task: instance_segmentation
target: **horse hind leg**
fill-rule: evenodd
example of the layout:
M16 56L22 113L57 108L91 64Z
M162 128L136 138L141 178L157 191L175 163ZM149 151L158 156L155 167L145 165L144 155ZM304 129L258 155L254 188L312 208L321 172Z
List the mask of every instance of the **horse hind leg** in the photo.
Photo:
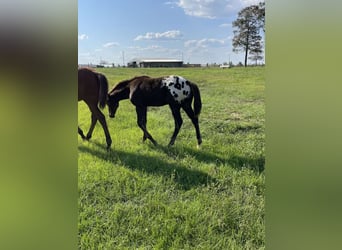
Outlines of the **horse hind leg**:
M180 107L178 107L170 106L175 123L175 128L173 134L169 143L169 147L170 146L174 145L174 143L176 139L183 122L180 112Z
M86 138L81 128L79 126L78 128L78 133L81 137L84 141Z
M102 112L101 112L97 106L94 106L88 105L92 114L91 117L91 125L87 134L86 139L89 140L92 136L93 131L95 127L97 121L98 119L103 128L105 134L107 146L107 149L109 149L112 143L111 137L110 136L105 118L105 117Z
M95 115L92 111L91 120L91 124L87 134L85 138L86 140L90 140L92 136L93 131L95 127L97 120L97 118L96 113Z
M106 139L107 146L107 150L111 147L112 141L111 136L110 136L106 121L105 117L101 111L96 107L96 110L95 108L94 112L97 117L97 118L102 126Z
M194 112L191 107L190 104L186 104L182 106L183 109L191 120L194 126L196 131L197 143L198 143L197 146L199 148L202 142L202 140L199 125L198 116L197 118L194 114Z

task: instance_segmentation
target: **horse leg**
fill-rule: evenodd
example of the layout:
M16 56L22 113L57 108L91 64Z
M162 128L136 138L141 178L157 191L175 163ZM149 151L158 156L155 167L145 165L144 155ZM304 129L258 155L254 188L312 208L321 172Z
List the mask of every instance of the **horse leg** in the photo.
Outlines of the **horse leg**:
M83 132L81 128L79 126L78 128L78 133L82 138L83 140L87 138L85 137Z
M180 112L180 107L178 106L171 106L170 104L170 106L175 123L175 128L169 144L169 146L175 145L174 144L174 143L181 127L183 122Z
M109 149L112 143L112 140L110 135L109 132L106 121L104 114L99 110L97 106L93 109L93 113L97 116L97 118L102 126L104 131L105 137L106 137L107 149Z
M143 130L144 135L143 136L143 141L145 141L147 139L149 139L156 147L157 143L149 133L147 130L146 126L147 120L147 107L141 106L136 106L137 119L137 123L139 127Z
M93 111L91 109L92 114L91 115L91 125L88 132L86 137L85 138L86 140L90 140L92 136L93 131L95 127L97 120L97 118Z
M146 128L145 129L145 130L143 129L144 133L143 131L143 137L142 141L145 142L148 137L147 125L146 126L147 122L147 106L145 109L141 111L141 116L142 117L138 118L138 124L140 128L141 126L139 124L139 119L141 123L143 128ZM153 139L151 135L149 136Z
M196 135L198 144L198 148L201 145L202 141L202 140L199 127L198 117L195 117L194 112L191 107L190 103L187 103L182 106L183 109L191 120L194 126L196 131Z

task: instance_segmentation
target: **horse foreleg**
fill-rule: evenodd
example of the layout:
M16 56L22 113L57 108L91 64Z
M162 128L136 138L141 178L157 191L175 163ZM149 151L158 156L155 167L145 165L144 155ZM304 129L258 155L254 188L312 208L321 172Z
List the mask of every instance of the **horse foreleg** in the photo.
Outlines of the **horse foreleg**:
M201 135L200 132L198 117L195 117L194 112L191 107L190 104L186 104L182 106L183 109L191 120L194 126L196 131L196 135L198 144L197 146L199 147L201 145L202 141Z
M148 132L146 127L147 119L147 107L143 107L139 106L139 108L137 105L136 109L137 117L137 122L138 126L142 129L144 134L143 135L143 141L145 141L147 139L149 139L156 147L157 143L153 138L149 132Z
M145 142L147 138L147 134L150 134L147 131L147 111L142 115L141 119L142 127L146 129L145 130L143 133L143 137L142 141ZM149 136L153 139L151 135Z
M175 123L175 128L173 134L169 143L169 147L170 146L174 145L174 143L176 139L183 122L180 112L180 107L171 106L170 104L170 106Z

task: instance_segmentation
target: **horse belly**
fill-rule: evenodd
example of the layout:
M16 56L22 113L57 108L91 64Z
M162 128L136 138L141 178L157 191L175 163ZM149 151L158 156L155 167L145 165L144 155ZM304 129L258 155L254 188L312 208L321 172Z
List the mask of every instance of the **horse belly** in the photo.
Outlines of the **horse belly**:
M163 106L167 104L169 104L164 100L149 100L145 102L145 106Z
M162 106L168 104L167 100L166 99L154 98L135 98L133 97L129 100L136 106Z
M144 106L161 106L165 105L169 103L169 95L168 91L162 88L158 87L158 88L138 89L140 90L135 91L131 94L130 99L133 104L137 106L141 105Z

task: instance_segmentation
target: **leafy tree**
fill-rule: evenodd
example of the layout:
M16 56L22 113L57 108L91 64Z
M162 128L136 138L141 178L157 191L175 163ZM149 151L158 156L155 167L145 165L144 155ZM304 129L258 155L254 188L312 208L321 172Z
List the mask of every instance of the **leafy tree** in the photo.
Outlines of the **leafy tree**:
M234 32L233 43L232 42L234 52L238 52L243 51L245 54L244 66L247 67L247 61L249 53L261 55L262 51L262 38L259 32L261 28L265 32L265 4L266 3L262 2L257 5L253 5L245 8L240 11L237 18L233 23Z
M257 15L257 19L259 23L259 28L261 28L265 33L265 2L260 2L258 6L258 9L256 11Z
M262 51L263 53L261 42L256 42L253 47L251 47L249 52L249 56L248 58L254 61L255 61L255 65L256 65L259 63L257 62L263 59Z
M259 52L260 53L256 52L252 53L251 51L249 58L250 59L254 61L255 61L255 65L258 65L258 61L261 61L263 58L262 54Z

